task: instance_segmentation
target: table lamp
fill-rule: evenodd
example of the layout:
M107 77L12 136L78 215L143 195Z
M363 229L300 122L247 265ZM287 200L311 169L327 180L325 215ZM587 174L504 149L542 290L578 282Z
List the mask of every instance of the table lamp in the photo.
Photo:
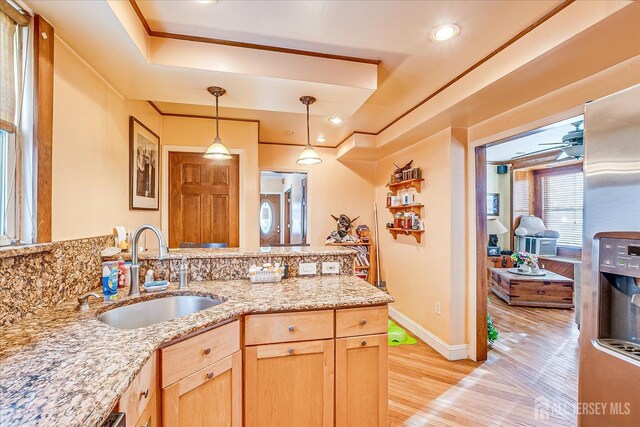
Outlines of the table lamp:
M489 235L488 251L488 255L500 255L500 248L498 245L498 239L497 235L506 233L509 230L497 219L493 219L488 221L487 228L487 232Z

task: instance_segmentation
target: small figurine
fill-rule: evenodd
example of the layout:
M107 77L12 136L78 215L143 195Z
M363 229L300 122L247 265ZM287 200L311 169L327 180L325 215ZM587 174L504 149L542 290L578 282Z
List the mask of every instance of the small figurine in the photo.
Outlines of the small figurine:
M337 229L330 234L327 238L327 243L340 243L355 242L356 240L350 233L354 223L359 217L352 220L345 214L342 214L338 217L331 215L336 222Z
M356 229L356 234L360 240L364 242L368 242L369 238L369 232L370 230L368 226L364 224L360 224Z

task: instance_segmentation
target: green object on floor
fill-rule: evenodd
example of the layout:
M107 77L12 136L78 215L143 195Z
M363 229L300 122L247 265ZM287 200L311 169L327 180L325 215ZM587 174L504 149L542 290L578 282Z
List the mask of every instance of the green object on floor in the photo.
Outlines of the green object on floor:
M405 344L407 345L416 344L417 340L406 333L406 331L395 324L392 320L388 320L388 346L397 346Z

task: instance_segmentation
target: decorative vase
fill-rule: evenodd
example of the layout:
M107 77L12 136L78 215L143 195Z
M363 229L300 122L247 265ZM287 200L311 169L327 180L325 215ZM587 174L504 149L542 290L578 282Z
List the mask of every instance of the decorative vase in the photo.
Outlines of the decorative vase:
M518 268L524 273L531 273L531 266L525 263L524 263Z
M531 271L533 274L537 274L540 273L540 269L538 265L539 264L535 264L535 265L531 267Z

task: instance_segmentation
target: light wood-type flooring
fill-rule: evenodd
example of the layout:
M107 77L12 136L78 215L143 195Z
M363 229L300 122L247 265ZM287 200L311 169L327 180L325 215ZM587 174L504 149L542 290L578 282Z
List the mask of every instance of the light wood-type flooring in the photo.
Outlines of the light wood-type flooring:
M389 402L390 426L426 426L576 426L576 417L572 415L577 396L578 348L578 330L574 322L574 310L511 307L492 294L489 309L501 337L490 351L486 362L479 363L468 360L450 362L421 341L414 346L389 347ZM536 399L540 396L545 396L538 406L546 409L547 403L557 410L550 410L549 421L537 420L535 412Z

